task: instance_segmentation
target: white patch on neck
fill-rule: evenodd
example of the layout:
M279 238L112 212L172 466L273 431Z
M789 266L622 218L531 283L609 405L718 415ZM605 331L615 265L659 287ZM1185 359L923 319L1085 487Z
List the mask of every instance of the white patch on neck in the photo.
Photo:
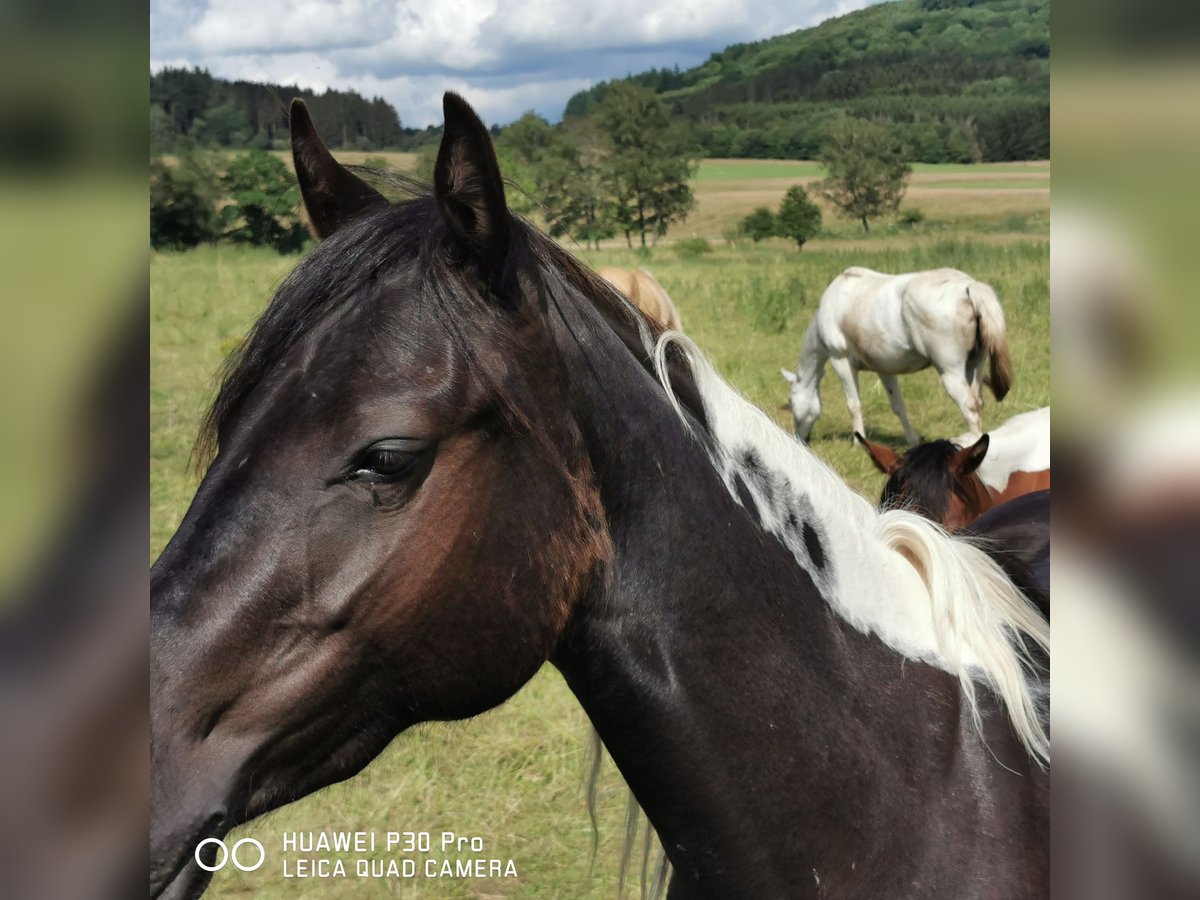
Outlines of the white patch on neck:
M862 633L873 634L902 656L928 663L958 676L976 717L973 677L989 683L1004 702L1023 741L1035 756L1048 759L1048 740L1042 727L1013 635L1022 633L1048 650L1049 627L990 558L968 542L948 537L937 525L906 511L879 512L814 454L728 385L685 336L672 332L661 337L655 353L659 377L682 416L665 370L668 345L675 344L687 351L711 433L719 449L713 461L734 498L740 502L738 479L751 494L762 527L785 544L838 615ZM824 555L824 566L815 563L795 520L809 514Z

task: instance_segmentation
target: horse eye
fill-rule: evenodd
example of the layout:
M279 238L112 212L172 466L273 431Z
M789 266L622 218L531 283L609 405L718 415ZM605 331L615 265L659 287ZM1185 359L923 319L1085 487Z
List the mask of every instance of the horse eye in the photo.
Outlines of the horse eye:
M411 442L388 441L375 444L363 451L353 465L350 474L352 479L380 482L386 482L398 480L410 471L420 455L421 448L412 446Z

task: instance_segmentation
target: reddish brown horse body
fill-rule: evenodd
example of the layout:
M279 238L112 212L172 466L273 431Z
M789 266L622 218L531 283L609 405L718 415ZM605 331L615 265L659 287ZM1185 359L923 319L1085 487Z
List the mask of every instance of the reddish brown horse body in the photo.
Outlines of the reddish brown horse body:
M963 448L945 439L916 446L901 456L890 448L867 440L860 434L855 435L879 470L888 477L881 498L881 506L907 505L952 531L961 529L992 508L1020 496L1050 488L1050 470L1013 472L1000 489L986 486L977 471L987 454L990 439L986 434L973 444Z

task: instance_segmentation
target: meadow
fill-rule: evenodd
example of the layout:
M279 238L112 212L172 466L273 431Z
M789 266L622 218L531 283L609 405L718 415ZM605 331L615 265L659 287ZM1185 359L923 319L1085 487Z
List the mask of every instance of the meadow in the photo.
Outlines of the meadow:
M589 728L585 717L554 668L548 667L503 707L468 722L421 726L401 736L363 773L242 828L233 836L255 836L266 846L268 865L250 874L227 867L214 878L210 897L615 897L625 802L623 783L609 763L599 784L597 849L583 798ZM1049 402L1048 253L1049 163L917 167L906 204L921 207L928 220L912 229L883 224L865 236L857 226L827 217L828 232L799 251L782 240L723 242L720 227L762 202L773 206L789 185L820 175L803 162L716 160L704 162L697 179L698 208L688 222L646 254L616 245L578 254L590 265L648 266L675 299L686 330L734 385L790 431L781 366L793 366L805 326L826 284L849 264L896 271L945 266L958 267L995 286L1006 310L1016 379L1011 395L999 405L988 394L984 414L988 425ZM188 454L220 361L238 342L297 258L220 244L184 253L155 253L151 260L151 559L160 551L186 510L197 480L188 470ZM282 879L279 868L281 831L322 829L451 831L485 838L487 855L516 861L517 880L432 880ZM831 374L822 385L823 411L811 444L852 486L875 499L883 480L849 438L850 423L840 386ZM960 433L965 425L931 371L901 379L913 425L927 438ZM865 420L872 438L901 447L900 429L875 376L861 376ZM711 252L687 256L670 241L694 233L712 240Z

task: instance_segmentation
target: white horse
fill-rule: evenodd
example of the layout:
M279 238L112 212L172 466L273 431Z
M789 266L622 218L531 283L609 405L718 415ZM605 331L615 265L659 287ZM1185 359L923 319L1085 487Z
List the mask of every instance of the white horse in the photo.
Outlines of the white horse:
M920 440L909 423L896 376L934 366L950 398L957 404L972 432L982 432L982 368L986 358L990 363L990 386L996 399L1001 401L1011 387L1012 375L1003 310L992 288L957 270L947 269L892 275L852 266L834 279L824 293L806 334L795 372L782 371L791 384L790 403L797 437L806 442L821 411L819 387L827 359L843 385L855 431L865 435L857 379L860 370L876 371L911 446Z

